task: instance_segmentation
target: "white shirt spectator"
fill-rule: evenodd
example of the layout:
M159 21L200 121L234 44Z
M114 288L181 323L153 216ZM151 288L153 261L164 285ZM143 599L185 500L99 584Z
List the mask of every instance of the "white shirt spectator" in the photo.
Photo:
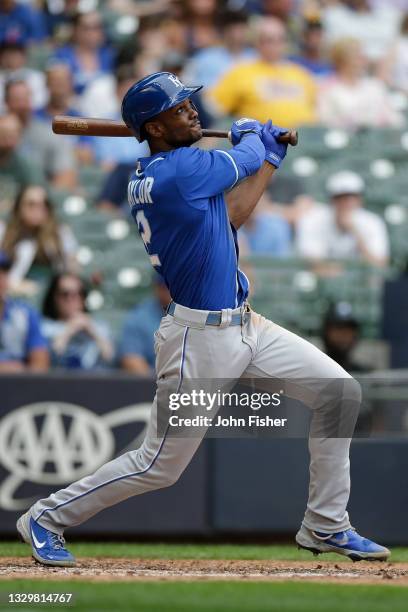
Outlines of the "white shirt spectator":
M120 112L120 104L117 98L116 87L116 82L113 75L104 75L97 78L90 83L78 99L77 108L79 112L85 116L89 116L101 118L110 118ZM103 104L100 103L103 99Z
M387 4L387 6L381 6L371 11L363 12L357 12L342 4L337 4L326 8L323 14L323 22L327 40L330 44L341 38L350 37L357 39L361 42L366 57L371 61L376 62L384 56L393 40L398 34L400 15L400 11Z
M401 36L394 44L387 59L390 65L388 82L394 88L399 89L408 93L408 36Z
M403 116L392 107L391 98L387 89L381 81L375 78L363 77L353 83L347 82L336 77L329 77L320 90L318 101L318 110L320 121L324 124L332 127L347 128L355 128L364 126L377 127L397 127L404 124Z
M360 257L356 236L351 233L342 231L336 223L335 208L331 205L318 204L311 210L306 215L300 218L297 227L295 246L299 256L316 260L358 258ZM353 211L352 216L353 227L355 232L365 238L366 246L372 256L381 259L388 259L389 253L389 241L386 226L383 220L373 212L361 208Z
M35 240L30 238L24 238L16 244L13 264L10 270L9 277L11 283L16 283L20 282L25 278L33 264L37 250L37 246ZM70 227L62 224L59 228L59 235L64 258L67 262L75 257L78 247L78 243ZM3 239L6 228L6 224L0 220L0 244Z

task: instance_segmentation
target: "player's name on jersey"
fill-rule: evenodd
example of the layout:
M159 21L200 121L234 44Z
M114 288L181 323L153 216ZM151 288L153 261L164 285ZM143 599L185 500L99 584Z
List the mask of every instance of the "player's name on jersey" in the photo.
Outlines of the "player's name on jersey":
M151 194L154 183L154 177L144 177L146 178L133 180L129 182L128 189L128 198L130 206L142 204L152 204L153 202Z
M208 416L200 415L191 418L181 417L175 414L171 414L169 421L170 426L187 428L202 427L238 428L245 427L286 427L288 418L276 418L268 416L262 417L255 414L251 414L245 417L235 417L231 416L223 417L219 415L213 418Z

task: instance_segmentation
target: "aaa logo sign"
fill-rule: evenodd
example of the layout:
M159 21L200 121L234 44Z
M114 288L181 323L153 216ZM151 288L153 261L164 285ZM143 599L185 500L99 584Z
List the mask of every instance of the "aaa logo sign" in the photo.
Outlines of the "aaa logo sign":
M0 423L0 461L10 473L0 485L0 507L10 510L24 509L32 503L33 499L15 499L15 492L24 481L40 484L60 485L74 481L92 472L112 457L116 443L111 428L132 421L141 421L145 425L149 417L150 405L142 404L125 407L108 414L100 416L83 407L62 402L42 402L23 406L4 417ZM133 449L137 447L143 437L140 433Z

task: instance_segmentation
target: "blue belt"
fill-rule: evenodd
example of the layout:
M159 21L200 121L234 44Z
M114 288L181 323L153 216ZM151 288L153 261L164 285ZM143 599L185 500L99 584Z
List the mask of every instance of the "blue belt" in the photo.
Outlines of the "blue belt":
M220 326L222 321L222 312L220 311L209 312L206 321L206 325L216 326ZM229 326L236 326L241 325L243 316L241 313L232 315L231 320ZM173 302L171 302L167 310L167 314L174 315L176 307L176 304Z

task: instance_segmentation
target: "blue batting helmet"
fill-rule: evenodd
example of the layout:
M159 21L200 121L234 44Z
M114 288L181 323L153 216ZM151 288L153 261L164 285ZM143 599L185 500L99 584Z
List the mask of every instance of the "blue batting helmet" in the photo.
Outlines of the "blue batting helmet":
M181 82L176 75L169 72L157 72L142 79L135 83L127 92L123 98L121 110L123 120L128 127L132 129L138 139L140 139L140 130L144 123L158 114L171 108L180 103L202 88L202 86L188 87Z

